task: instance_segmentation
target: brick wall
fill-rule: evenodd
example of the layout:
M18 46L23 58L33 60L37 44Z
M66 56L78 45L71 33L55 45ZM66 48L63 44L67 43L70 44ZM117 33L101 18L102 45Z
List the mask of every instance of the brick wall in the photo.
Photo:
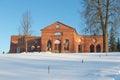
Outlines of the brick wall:
M37 47L36 48L35 50L37 51L41 51L40 46L41 48L41 38L40 37L30 36L11 36L10 49L10 51L8 52L12 53L16 53L18 48L19 49L21 50L17 52L25 52L26 50L26 43L27 45L27 51L30 52L31 52L32 45L33 46Z
M56 22L48 26L41 30L41 37L29 36L11 36L11 42L10 49L10 53L16 53L17 48L20 48L20 52L24 52L26 51L25 46L26 46L25 44L25 40L27 40L28 48L27 48L30 53L31 51L31 47L34 47L36 44L36 48L38 45L39 49L38 47L35 51L40 51L44 52L48 51L53 52L70 53L91 52L102 52L103 50L103 37L101 36L94 36L96 35L90 36L84 36L77 34L76 30L73 28L60 22ZM36 41L37 43L34 42Z

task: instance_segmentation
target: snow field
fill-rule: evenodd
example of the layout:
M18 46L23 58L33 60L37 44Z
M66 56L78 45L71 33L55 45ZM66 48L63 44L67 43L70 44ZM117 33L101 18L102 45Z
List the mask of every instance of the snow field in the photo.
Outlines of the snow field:
M49 80L47 79L52 80L120 80L120 53L107 53L107 55L106 57L106 53L93 53L95 54L87 53L76 54L74 53L64 54L48 53L42 52L40 53L34 53L10 54L0 54L0 80ZM83 64L82 62L83 59Z

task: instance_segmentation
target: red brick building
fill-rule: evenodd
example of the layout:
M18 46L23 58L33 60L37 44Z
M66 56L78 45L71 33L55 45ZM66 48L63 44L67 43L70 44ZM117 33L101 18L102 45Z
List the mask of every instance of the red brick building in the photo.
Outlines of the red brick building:
M26 46L27 48L28 53L29 52L36 51L40 52L41 48L40 50L41 38L40 37L30 36L11 36L11 40L10 49L10 53L14 53L25 52L26 50Z
M73 28L60 22L56 22L48 26L41 30L41 37L29 36L11 36L11 42L10 49L10 53L25 52L26 50L30 52L35 51L39 51L40 53L40 51L44 52L48 51L52 52L67 53L73 53L90 52L102 52L103 50L103 37L101 36L84 36L77 34L76 30ZM27 50L26 48L27 46Z

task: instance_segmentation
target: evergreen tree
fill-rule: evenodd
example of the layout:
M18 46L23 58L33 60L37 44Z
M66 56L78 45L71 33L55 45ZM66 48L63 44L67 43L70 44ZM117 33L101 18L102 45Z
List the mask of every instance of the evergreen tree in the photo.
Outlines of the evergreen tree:
M117 46L117 44L115 34L115 30L113 26L110 31L110 38L109 42L110 46L110 50L111 52L115 52L118 51Z
M117 42L117 48L119 52L120 50L120 41L118 37Z

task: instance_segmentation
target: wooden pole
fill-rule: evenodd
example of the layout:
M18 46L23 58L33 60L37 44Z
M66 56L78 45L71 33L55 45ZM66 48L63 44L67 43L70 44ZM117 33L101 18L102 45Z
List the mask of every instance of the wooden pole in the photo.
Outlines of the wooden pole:
M27 40L26 38L25 42L26 54L27 52L27 46L28 48L27 44Z
M82 63L84 63L84 60L82 58Z
M50 66L48 64L48 75L50 72Z

